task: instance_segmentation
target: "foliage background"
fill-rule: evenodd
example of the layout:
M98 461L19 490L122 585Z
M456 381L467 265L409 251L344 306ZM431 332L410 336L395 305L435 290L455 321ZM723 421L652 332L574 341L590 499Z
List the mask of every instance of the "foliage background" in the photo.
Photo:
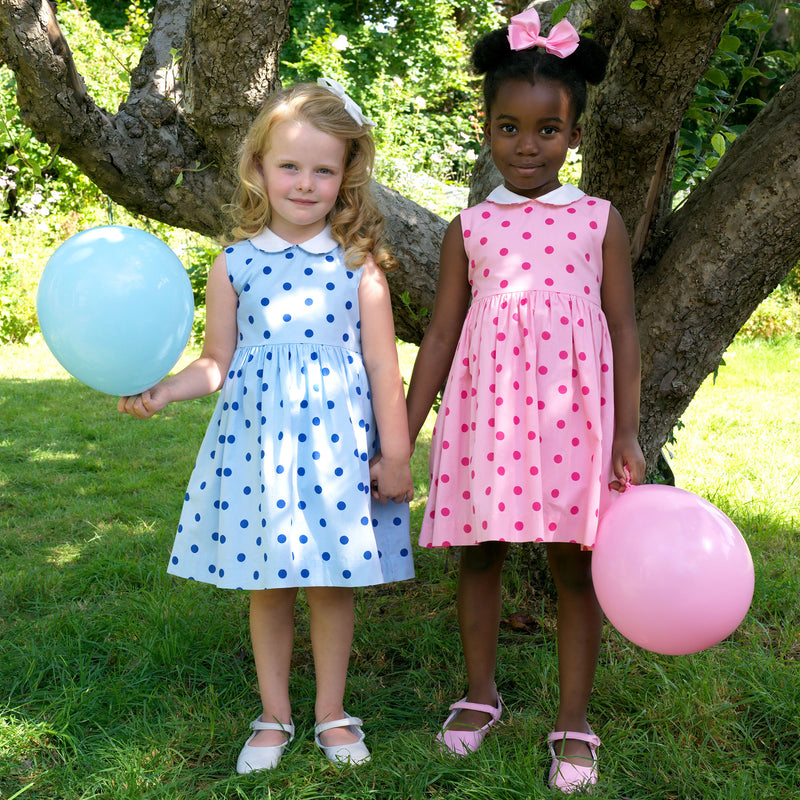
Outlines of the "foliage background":
M292 34L282 53L281 76L285 84L326 75L339 80L377 124L375 132L378 147L377 180L448 218L465 205L469 175L482 143L482 114L478 80L468 72L469 48L476 37L504 22L492 0L343 0L331 4L317 0L294 0L290 14ZM103 195L75 166L36 140L20 122L12 72L0 65L0 247L0 342L25 342L38 332L34 292L46 260L58 244L85 227L109 223L131 224L149 230L167 241L183 260L192 279L197 303L195 338L201 337L204 325L204 281L218 246L204 237L131 214ZM683 123L673 189L677 204L715 167L724 151L797 66L800 49L800 3L742 2L731 19L704 80L698 86ZM113 109L126 97L129 79L149 30L152 0L69 0L59 5L58 15L88 89L100 105ZM744 335L778 337L800 333L800 272L795 270L745 328ZM564 179L579 180L580 160L567 166Z

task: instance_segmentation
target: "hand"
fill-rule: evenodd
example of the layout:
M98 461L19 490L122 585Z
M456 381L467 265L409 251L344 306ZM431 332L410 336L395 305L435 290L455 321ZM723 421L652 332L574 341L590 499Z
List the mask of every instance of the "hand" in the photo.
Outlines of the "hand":
M413 482L408 461L386 458L379 452L370 460L370 483L373 498L384 504L390 499L397 503L410 502L414 495Z
M139 419L148 419L163 409L169 402L166 390L159 384L152 388L134 396L126 396L119 399L117 408L120 413L127 413Z
M609 488L621 493L625 491L628 481L633 485L640 485L644 479L646 466L644 457L636 436L615 436L612 451L612 467L615 477L609 484Z

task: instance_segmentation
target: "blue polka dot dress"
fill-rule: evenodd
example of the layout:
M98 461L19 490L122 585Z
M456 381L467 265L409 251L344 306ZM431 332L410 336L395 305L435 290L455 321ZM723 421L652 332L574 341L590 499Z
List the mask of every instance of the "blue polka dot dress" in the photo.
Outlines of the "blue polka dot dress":
M239 342L191 476L168 569L171 574L228 588L253 589L312 586L363 586L413 578L408 504L371 502L368 462L378 445L368 379L361 355L358 290L362 270L345 267L342 249L327 230L302 245L289 245L267 229L254 238L225 249L229 278L239 297L237 316Z

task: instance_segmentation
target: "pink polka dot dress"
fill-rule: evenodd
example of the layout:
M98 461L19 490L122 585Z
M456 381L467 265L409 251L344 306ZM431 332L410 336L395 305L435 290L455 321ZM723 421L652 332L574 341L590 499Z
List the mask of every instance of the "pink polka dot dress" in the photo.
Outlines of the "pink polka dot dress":
M599 515L611 501L611 449L613 434L613 363L611 342L601 305L602 249L610 206L608 201L588 196L567 184L533 201L499 187L482 203L460 213L472 296L434 429L430 460L431 486L419 542L423 546L471 545L486 541L537 542L575 542L587 547L594 545Z

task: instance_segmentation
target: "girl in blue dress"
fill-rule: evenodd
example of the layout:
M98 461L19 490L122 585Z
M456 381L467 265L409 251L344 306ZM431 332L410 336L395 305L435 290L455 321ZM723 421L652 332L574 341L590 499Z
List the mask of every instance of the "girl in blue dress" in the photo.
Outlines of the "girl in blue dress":
M138 396L121 398L119 410L146 419L173 402L221 392L189 482L168 571L182 577L250 591L250 626L262 708L236 764L238 773L275 768L294 735L288 686L294 629L294 605L299 586L306 592L317 685L315 741L330 761L358 763L369 759L360 720L345 713L343 701L354 623L353 587L379 584L413 577L407 502L413 497L409 436L386 271L396 264L382 241L383 220L368 194L374 153L369 121L338 84L321 78L320 85L300 84L270 97L244 140L239 163L239 183L232 206L236 242L217 257L208 276L206 337L200 358Z

